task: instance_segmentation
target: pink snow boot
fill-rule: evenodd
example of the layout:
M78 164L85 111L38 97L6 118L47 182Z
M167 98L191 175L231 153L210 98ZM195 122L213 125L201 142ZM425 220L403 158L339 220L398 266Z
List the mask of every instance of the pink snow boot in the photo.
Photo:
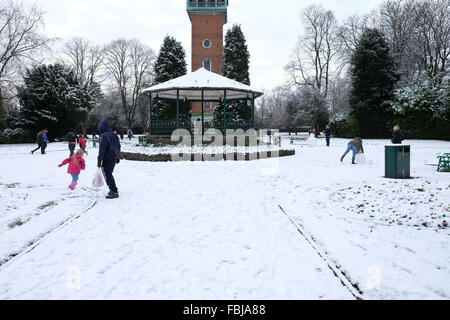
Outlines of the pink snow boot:
M69 186L70 189L73 190L75 189L77 183L74 181L72 181L72 182Z

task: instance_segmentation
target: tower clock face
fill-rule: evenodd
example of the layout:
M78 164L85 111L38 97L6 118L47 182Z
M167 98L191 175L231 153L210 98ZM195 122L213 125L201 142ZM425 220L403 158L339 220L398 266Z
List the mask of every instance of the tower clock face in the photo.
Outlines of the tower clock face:
M203 47L206 48L210 48L211 46L211 41L207 39L205 40L203 40Z

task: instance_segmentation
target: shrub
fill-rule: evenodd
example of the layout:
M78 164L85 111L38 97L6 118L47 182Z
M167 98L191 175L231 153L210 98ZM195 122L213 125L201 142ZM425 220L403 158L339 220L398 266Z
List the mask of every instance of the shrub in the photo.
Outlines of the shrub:
M334 137L348 138L352 138L358 135L358 129L357 120L348 113L337 113L339 114L334 114L331 118L330 122L331 132Z
M33 141L28 131L21 128L16 128L18 129L5 129L4 131L0 131L0 144L12 144L25 143L29 143Z
M412 86L402 88L396 91L394 97L392 104L394 111L393 125L399 124L406 138L411 139L439 139L450 140L450 90L449 83L440 83L431 79L426 80Z

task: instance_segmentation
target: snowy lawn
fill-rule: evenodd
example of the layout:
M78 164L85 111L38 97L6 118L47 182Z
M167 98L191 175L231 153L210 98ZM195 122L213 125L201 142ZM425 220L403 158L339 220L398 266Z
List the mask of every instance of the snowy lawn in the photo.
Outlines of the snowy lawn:
M0 299L309 299L354 299L353 295L332 272L317 250L359 288L363 299L450 299L450 229L442 227L443 219L450 223L450 173L436 173L437 153L450 152L450 143L438 141L405 141L411 144L411 174L415 179L393 180L384 178L384 140L365 140L367 164L351 165L351 155L338 162L349 140L333 138L329 149L322 138L316 148L302 142L293 146L284 137L282 146L296 149L296 156L251 162L161 163L121 161L115 173L120 195L116 201L103 198L107 190L95 191L90 186L96 167L96 150L88 143L87 170L81 174L78 189L72 192L66 187L71 181L65 170L56 166L69 154L65 144L50 144L45 155L28 153L35 145L0 146L0 277ZM124 142L124 149L133 149L132 143ZM28 250L30 243L34 243L33 250Z

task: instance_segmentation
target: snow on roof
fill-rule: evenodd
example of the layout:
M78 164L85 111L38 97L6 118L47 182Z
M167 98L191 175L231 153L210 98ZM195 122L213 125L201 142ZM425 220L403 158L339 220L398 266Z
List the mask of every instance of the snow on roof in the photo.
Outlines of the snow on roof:
M262 96L263 93L251 87L209 71L202 67L196 71L191 73L148 88L142 92L153 95L152 97L158 96L159 98L177 100L177 90L179 90L179 96L180 100L195 101L201 101L203 89L205 101L219 101L224 99L224 92L226 90L227 100L232 100L252 98L253 93L256 98Z

